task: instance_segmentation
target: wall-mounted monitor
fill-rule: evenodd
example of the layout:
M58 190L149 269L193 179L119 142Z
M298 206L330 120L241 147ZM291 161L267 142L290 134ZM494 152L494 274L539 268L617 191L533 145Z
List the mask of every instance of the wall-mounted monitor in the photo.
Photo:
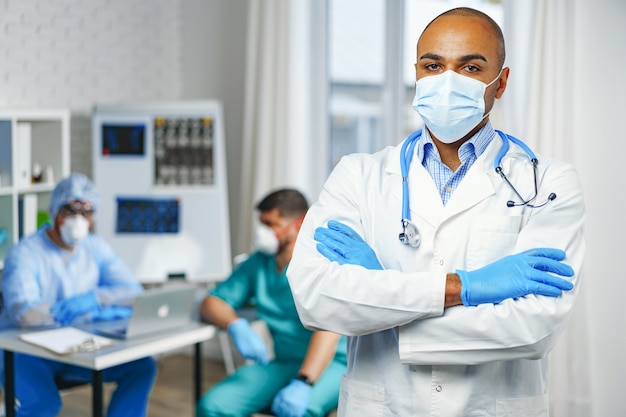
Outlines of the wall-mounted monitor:
M101 135L102 141L101 154L104 156L114 155L141 156L145 155L146 126L142 124L127 125L117 124L103 124L101 128L102 130Z

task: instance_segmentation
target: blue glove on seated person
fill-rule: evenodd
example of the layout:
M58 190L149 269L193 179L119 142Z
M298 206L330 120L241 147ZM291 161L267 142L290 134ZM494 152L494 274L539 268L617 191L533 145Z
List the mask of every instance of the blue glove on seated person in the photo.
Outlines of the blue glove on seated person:
M555 297L561 296L562 290L572 290L573 284L569 281L556 277L552 273L567 277L574 276L574 271L570 266L559 261L565 259L566 255L562 250L550 248L536 248L514 255L508 256L474 271L457 270L456 272L462 282L461 299L465 306L475 306L480 304L491 303L496 304L508 298L515 298L533 294Z
M381 270L383 269L372 248L351 228L335 220L328 220L328 228L319 227L315 230L314 239L319 242L316 249L329 260L338 262L340 264L350 264L359 265L371 270Z
M303 417L307 410L308 405L310 401L312 391L312 387L304 382L296 379L293 379L290 384L279 391L272 403L271 410L277 417Z
M82 315L89 313L93 313L97 311L99 307L99 303L94 292L91 291L86 293L78 295L56 302L50 309L52 315L57 322L63 325L69 324Z
M250 326L247 320L243 318L240 318L229 324L227 330L232 339L235 346L244 358L253 360L258 363L262 364L266 364L269 362L268 355L268 350L266 345L261 338Z
M128 318L132 316L132 308L120 306L111 305L109 306L103 306L98 309L92 316L94 321L107 321L119 319L123 319Z

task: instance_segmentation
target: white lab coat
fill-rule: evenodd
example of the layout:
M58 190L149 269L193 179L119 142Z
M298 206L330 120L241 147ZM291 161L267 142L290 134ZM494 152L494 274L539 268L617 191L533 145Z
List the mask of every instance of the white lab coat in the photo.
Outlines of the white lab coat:
M410 165L409 180L411 217L422 235L422 245L417 249L400 244L402 195L400 165L400 144L373 155L356 154L344 157L328 179L318 201L311 207L304 221L287 274L301 319L311 329L326 329L350 336L348 343L348 369L342 382L339 416L463 417L478 416L548 416L547 356L566 324L577 293L584 252L583 228L584 206L580 182L572 165L539 157L539 203L553 191L558 197L542 208L506 207L507 200L520 201L494 170L493 161L503 143L497 135L471 168L445 207L431 177L418 161ZM474 270L505 256L536 247L562 248L567 254L566 262L575 269L574 289L557 298L531 296L475 307L456 306L444 310L445 275L458 269ZM371 271L357 265L340 265L329 261L317 252L313 236L315 227L325 226L329 219L335 219L355 229L373 248L384 270ZM502 163L506 175L523 196L531 196L534 188L532 169L528 156L518 147L512 144Z

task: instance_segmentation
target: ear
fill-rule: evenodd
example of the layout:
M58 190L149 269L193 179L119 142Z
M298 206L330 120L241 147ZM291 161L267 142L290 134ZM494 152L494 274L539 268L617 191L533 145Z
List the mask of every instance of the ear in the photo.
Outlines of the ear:
M294 224L298 232L299 232L300 229L302 225L305 215L303 215L299 217L294 221Z
M500 99L504 93L504 92L506 88L510 71L510 67L506 67L504 68L503 68L499 78L497 82L497 88L495 96L496 99Z

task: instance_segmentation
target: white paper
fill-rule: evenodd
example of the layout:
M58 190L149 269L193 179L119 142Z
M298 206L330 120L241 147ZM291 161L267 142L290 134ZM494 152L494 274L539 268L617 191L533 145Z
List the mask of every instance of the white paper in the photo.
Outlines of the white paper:
M96 350L114 344L113 340L92 334L73 327L64 327L54 329L34 332L21 334L19 338L24 341L47 349L55 353L63 355L72 353Z

